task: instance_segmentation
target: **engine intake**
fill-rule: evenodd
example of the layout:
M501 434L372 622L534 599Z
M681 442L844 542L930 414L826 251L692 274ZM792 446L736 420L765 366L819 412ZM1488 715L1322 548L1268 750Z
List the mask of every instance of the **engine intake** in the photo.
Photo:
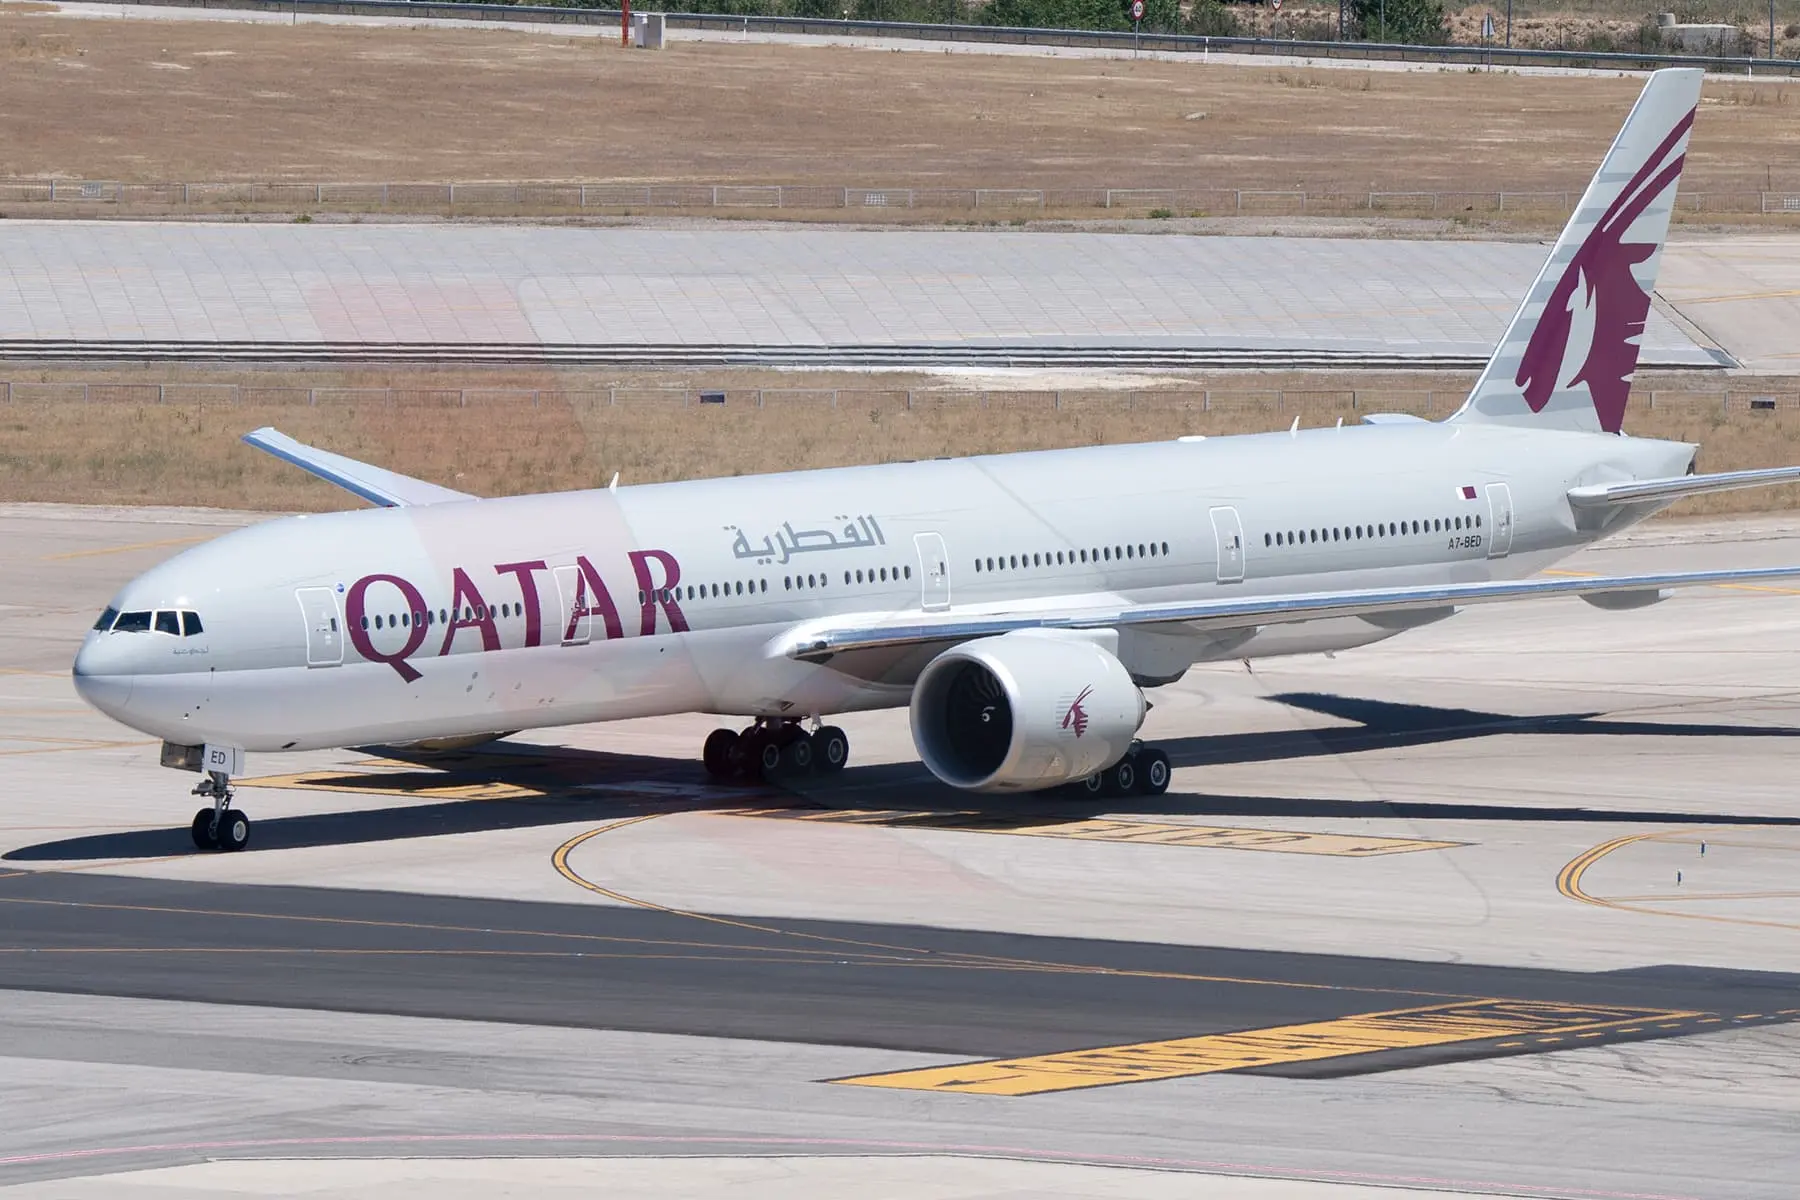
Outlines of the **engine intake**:
M1143 695L1117 657L1085 637L1054 631L1022 631L964 643L940 654L921 672L913 691L909 717L915 745L926 766L942 781L957 788L988 792L1039 790L1083 778L1116 763L1129 749L1146 711Z

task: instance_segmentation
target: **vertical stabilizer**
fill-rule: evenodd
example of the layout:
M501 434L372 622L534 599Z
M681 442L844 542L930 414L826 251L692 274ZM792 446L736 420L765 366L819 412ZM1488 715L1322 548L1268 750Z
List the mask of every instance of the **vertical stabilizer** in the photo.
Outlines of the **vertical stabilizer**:
M1701 87L1701 70L1667 68L1653 73L1462 409L1452 421L1519 424L1549 429L1620 432Z

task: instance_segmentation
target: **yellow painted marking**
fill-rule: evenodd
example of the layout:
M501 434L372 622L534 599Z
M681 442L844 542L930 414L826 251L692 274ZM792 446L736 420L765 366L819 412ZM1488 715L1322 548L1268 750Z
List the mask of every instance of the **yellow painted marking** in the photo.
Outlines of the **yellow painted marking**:
M1616 850L1644 841L1663 841L1678 838L1686 840L1697 836L1691 828L1678 831L1629 835L1613 839L1590 848L1565 865L1559 872L1556 883L1558 892L1565 897L1587 904L1618 911L1671 918L1753 926L1763 928L1800 929L1800 924L1710 913L1683 912L1645 906L1638 898L1600 897L1587 892L1583 886L1584 875L1593 865ZM1674 897L1655 897L1654 901L1659 904ZM1723 897L1702 895L1702 899Z
M834 1081L852 1085L943 1092L1016 1096L1186 1077L1424 1047L1482 1041L1519 1034L1588 1031L1600 1037L1613 1026L1653 1016L1691 1016L1695 1014L1633 1008L1494 999L1353 1015L1331 1020L1271 1028L856 1077Z
M570 838L552 854L553 867L569 882L620 903L711 924L737 928L821 944L832 949L817 951L855 959L866 958L865 950L899 951L909 956L931 956L929 963L912 959L904 965L915 967L933 966L942 969L1062 973L1207 983L1247 984L1291 990L1343 992L1371 992L1387 996L1400 995L1462 1001L1476 998L1457 993L1205 974L1172 971L1120 968L964 952L943 952L800 931L670 907L604 887L579 873L569 862L570 855L581 846L602 835L657 818L661 814L646 814L600 826Z
M194 544L218 537L217 532L198 535L87 549L44 556L41 561L50 562L63 561L135 551Z
M1456 847L1466 843L1357 835L1325 834L1273 829L1216 827L1120 820L1094 819L1027 825L1010 818L970 811L809 810L775 807L747 807L718 810L715 815L839 824L864 824L945 831L1177 846L1196 846L1258 851L1350 857L1367 857Z
M361 794L387 794L446 800L499 800L543 797L548 794L547 790L503 781L400 786L378 774L358 776L340 771L320 770L237 780L234 786L285 789L334 791Z
M1795 297L1800 296L1800 289L1786 289L1765 292L1710 296L1684 299L1678 302L1682 305L1738 302Z

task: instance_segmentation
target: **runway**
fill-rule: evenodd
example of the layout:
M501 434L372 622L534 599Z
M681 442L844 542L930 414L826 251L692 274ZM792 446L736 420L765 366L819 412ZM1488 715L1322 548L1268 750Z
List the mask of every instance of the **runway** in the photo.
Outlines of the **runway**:
M155 766L156 747L80 707L65 674L75 641L118 582L181 547L253 518L227 513L12 506L0 510L0 657L0 1112L0 1194L61 1198L173 1194L486 1195L507 1184L542 1194L944 1195L1350 1197L1440 1194L1786 1198L1799 1165L1800 1052L1800 806L1793 800L1800 594L1713 588L1634 613L1602 613L1575 602L1488 608L1357 653L1202 670L1158 694L1148 735L1172 750L1176 784L1158 801L977 803L924 777L896 713L849 721L855 763L831 789L714 789L699 780L700 717L573 729L440 759L380 750L257 757L239 800L258 825L247 854L195 855L186 841L189 778ZM1583 571L1764 565L1800 555L1800 521L1656 524L1568 564Z

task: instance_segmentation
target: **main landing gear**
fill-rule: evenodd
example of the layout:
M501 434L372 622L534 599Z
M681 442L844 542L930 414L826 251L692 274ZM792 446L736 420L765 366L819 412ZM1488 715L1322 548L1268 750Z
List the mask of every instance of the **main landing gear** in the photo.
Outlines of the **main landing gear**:
M1169 759L1165 751L1135 743L1122 759L1105 770L1092 774L1074 785L1082 795L1089 797L1119 797L1131 795L1151 796L1164 794L1169 787L1171 771Z
M761 718L741 732L723 728L714 730L704 742L703 761L708 774L719 781L737 779L752 782L783 782L812 775L830 775L842 770L848 759L848 738L841 728L823 725L808 733L798 720Z
M203 850L240 851L247 846L250 834L250 821L243 813L230 807L234 794L229 785L229 775L213 770L193 790L192 794L212 800L212 807L201 809L195 814L191 828L192 839L196 847Z

